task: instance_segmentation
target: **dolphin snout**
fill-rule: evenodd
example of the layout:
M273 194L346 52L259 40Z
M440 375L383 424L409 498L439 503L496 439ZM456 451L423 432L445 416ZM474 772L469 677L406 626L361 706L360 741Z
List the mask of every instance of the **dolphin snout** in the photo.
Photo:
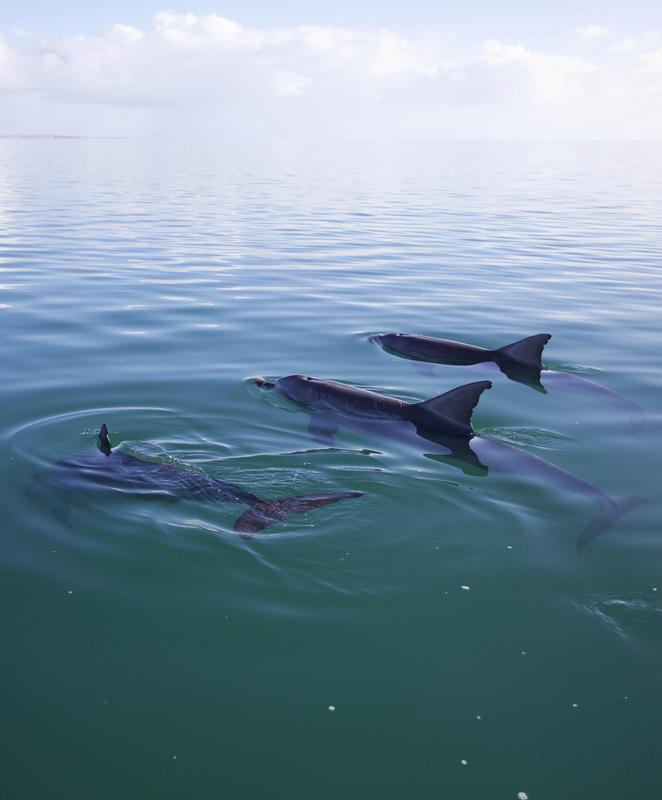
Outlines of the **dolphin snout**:
M273 382L261 377L257 377L253 379L253 383L258 387L264 389L272 389L277 385Z
M371 339L382 347L389 348L397 344L399 337L400 339L401 334L397 333L387 333L389 334L376 335Z

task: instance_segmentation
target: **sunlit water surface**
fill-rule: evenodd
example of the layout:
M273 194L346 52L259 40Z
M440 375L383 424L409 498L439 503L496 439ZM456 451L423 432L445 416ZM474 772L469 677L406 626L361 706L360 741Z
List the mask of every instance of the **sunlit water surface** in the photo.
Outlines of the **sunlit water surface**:
M660 527L662 236L659 202L662 150L659 145L455 143L402 146L263 146L127 141L5 141L0 144L0 295L2 568L2 796L6 798L424 798L583 800L658 796L662 661L662 541ZM342 428L332 449L310 440L307 413L253 386L249 378L306 372L419 401L483 376L480 370L437 366L432 376L374 346L368 334L389 331L423 332L493 348L540 331L554 335L544 354L547 367L597 382L647 410L645 425L635 424L623 407L588 394L541 393L497 373L474 414L475 429L548 460L612 495L649 497L577 556L576 539L596 511L591 502L526 474L471 473L415 447ZM122 450L146 459L197 469L266 497L357 489L365 495L296 516L247 541L232 531L243 506L151 501L112 492L75 497L67 525L47 498L30 493L33 477L68 456L94 447L103 422Z

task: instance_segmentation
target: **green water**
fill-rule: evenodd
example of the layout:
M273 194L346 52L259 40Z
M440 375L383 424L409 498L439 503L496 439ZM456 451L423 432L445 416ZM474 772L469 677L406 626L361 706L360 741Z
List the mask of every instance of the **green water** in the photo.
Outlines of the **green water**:
M422 798L585 800L661 796L659 736L662 640L662 543L659 526L662 252L659 200L662 148L656 144L438 143L413 147L262 145L112 141L4 141L0 143L0 292L2 579L2 798L21 798ZM536 391L497 373L473 416L476 429L555 464L613 496L649 497L577 556L576 538L596 511L591 501L525 474L472 474L406 445L342 427L332 449L311 440L305 412L258 389L248 379L300 372L344 381L409 400L422 400L477 378L471 369L439 366L432 377L371 344L369 333L413 331L494 348L535 332L551 332L544 362L557 371L593 381L646 409L646 423L636 425L622 406L593 395ZM103 421L120 449L146 459L195 468L267 497L359 489L365 495L291 518L246 541L232 531L242 506L149 501L113 492L76 497L66 525L48 500L29 494L31 479L65 457L93 448Z

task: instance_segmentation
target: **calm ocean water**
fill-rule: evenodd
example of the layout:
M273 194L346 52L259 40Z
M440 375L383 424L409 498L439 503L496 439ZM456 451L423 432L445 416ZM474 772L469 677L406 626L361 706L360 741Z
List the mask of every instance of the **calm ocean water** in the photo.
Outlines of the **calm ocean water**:
M451 143L344 147L78 140L0 142L0 295L2 568L2 798L51 798L420 798L614 800L662 793L659 751L662 669L662 538L660 526L662 235L659 200L662 146L654 144ZM589 393L539 392L497 373L473 416L476 430L545 459L612 495L649 497L577 556L576 539L595 512L592 502L527 474L473 474L415 448L342 428L332 449L311 440L305 412L258 389L248 379L299 372L340 380L410 400L422 400L483 376L479 369L437 366L432 376L377 348L367 335L387 331L418 332L496 348L534 332L551 332L544 363L554 370L598 383L646 410L646 425L636 424L621 403ZM66 525L50 499L30 492L31 480L59 460L93 447L103 422L122 450L145 459L198 469L267 497L359 489L365 496L294 517L247 541L232 532L242 506L150 501L112 492L76 497Z

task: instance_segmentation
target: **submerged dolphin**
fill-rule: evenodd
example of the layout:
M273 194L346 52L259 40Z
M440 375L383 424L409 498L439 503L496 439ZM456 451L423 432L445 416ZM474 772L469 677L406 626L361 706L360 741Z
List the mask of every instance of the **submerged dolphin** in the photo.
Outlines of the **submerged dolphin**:
M536 456L506 444L475 434L470 417L482 393L493 385L488 381L480 381L455 388L441 395L419 403L411 403L342 383L301 375L290 375L274 381L256 379L256 384L266 389L276 389L293 401L306 407L311 415L310 432L317 440L330 444L342 421L377 434L403 436L437 454L449 455L471 466L480 466L484 473L491 469L507 472L521 472L542 482L549 483L594 500L598 507L598 514L578 538L577 547L579 552L595 537L609 529L620 516L644 500L637 497L613 498L595 487Z
M641 428L645 420L645 412L640 406L605 387L588 379L573 374L545 368L542 361L542 353L552 334L542 333L527 337L500 348L491 350L466 343L415 334L390 333L369 337L386 351L423 364L437 364L466 366L492 362L511 380L526 384L543 392L548 388L565 392L593 396L630 414L634 428ZM431 375L434 368L428 367Z
M59 461L49 470L35 477L37 484L67 494L77 494L82 490L103 489L148 498L173 500L184 499L241 503L250 508L235 521L234 530L246 537L290 516L344 499L362 496L360 491L285 497L266 500L238 486L222 480L167 464L146 461L130 454L112 448L107 427L104 423L99 431L99 448ZM59 504L59 514L65 522L69 510L67 504Z

